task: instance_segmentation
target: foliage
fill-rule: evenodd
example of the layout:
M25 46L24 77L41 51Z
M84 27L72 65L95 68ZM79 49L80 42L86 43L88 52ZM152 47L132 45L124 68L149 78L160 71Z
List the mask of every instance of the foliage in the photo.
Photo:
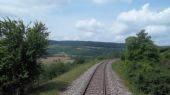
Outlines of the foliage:
M56 77L71 70L72 69L77 67L78 66L80 65L78 64L82 64L86 63L87 60L85 58L81 57L75 57L74 60L74 62L70 63L69 61L68 63L56 62L49 64L42 64L41 68L42 66L42 72L40 76L40 81L45 82L51 80ZM90 61L89 59L88 61Z
M161 52L162 60L166 60L166 61L170 60L170 48L165 48L161 49Z
M81 57L76 57L74 63L77 64L81 64L85 63L85 58Z
M147 35L143 29L141 32L137 34L137 37L128 37L126 40L126 48L122 57L123 61L125 62L124 65L125 68L124 71L129 78L130 82L134 85L139 89L143 91L144 93L154 95L169 95L170 93L170 77L169 72L170 74L170 68L169 70L170 65L167 65L165 66L166 63L161 64L162 60L162 55L161 55L158 47L152 42L151 37ZM165 55L166 53L162 54ZM166 56L167 58L167 55Z
M119 73L119 77L123 80L121 80L129 90L132 94L133 92L133 95L145 95L143 92L138 89L137 88L136 86L132 84L130 79L129 78L128 74L127 73L127 68L124 63L123 61L119 60L117 61L112 64L112 68L114 69L114 72L115 70L118 75Z
M49 80L53 79L53 78L58 76L68 71L74 67L75 67L75 65L70 63L51 63L53 64L46 65L42 65L42 70L43 70L40 78L42 79L40 80L46 80L44 81Z
M159 62L159 50L157 46L155 45L154 44L151 39L151 37L146 34L148 33L145 33L145 30L142 30L141 32L137 34L137 37L128 37L126 40L126 46L125 55L126 59L133 61L142 60L144 59L157 62L158 60Z
M34 81L39 75L41 70L40 65L40 63L36 60L45 54L45 52L47 45L47 35L48 37L47 29L43 23L39 22L35 22L33 26L25 25L24 24L22 20L10 20L8 17L7 19L1 20L0 21L0 70L0 93L1 91L3 95L11 95L17 93L24 95L24 91L27 85L28 84L32 84Z

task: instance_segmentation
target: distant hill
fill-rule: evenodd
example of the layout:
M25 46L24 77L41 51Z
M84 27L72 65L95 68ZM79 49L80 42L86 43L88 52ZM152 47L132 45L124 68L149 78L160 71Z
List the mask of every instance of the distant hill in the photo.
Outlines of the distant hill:
M104 42L100 42L84 41L59 41L49 40L49 46L48 51L49 55L60 54L66 54L70 56L77 56L90 57L94 57L104 55L102 56L111 55L116 55L116 56L120 55L120 53L125 46L123 43L118 43Z
M56 45L56 44L60 45L64 45L65 47L65 45L70 46L87 46L98 47L113 48L124 48L125 45L122 43L118 43L104 42L100 42L86 41L59 41L49 40L49 44L52 45Z

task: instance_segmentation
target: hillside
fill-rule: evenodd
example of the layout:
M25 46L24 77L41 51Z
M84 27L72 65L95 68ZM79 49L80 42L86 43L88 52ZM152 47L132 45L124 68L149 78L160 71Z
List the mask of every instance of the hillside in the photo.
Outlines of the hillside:
M94 57L104 55L119 55L122 49L123 49L125 45L122 43L118 43L104 42L100 42L84 41L59 41L49 40L49 44L48 51L49 55L60 54L66 54L70 56L77 56L90 57Z

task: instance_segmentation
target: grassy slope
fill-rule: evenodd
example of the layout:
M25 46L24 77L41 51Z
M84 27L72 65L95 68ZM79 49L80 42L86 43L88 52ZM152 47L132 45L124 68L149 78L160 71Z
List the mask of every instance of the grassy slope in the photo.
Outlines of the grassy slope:
M121 79L122 77L124 84L127 86L125 87L129 87L128 88L133 94L134 95L146 95L140 91L136 89L137 88L133 86L130 82L127 76L126 77L126 72L123 71L125 71L122 64L124 63L120 61L118 61L113 64L112 65L113 70L115 70L118 74L120 77Z
M71 82L77 78L89 68L100 61L96 60L93 60L95 61L92 61L88 63L82 64L79 66L64 74L42 85L34 91L31 95L59 95L59 91L61 91L67 87Z

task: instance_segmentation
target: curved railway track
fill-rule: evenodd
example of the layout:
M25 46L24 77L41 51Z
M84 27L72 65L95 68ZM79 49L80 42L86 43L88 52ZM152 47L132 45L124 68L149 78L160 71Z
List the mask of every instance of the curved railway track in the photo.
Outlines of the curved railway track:
M106 68L108 61L104 61L104 62L97 66L97 67L91 77L83 93L83 95L108 95L107 92L106 87L107 89L107 85L106 81L107 83L106 78L107 80L106 75Z

